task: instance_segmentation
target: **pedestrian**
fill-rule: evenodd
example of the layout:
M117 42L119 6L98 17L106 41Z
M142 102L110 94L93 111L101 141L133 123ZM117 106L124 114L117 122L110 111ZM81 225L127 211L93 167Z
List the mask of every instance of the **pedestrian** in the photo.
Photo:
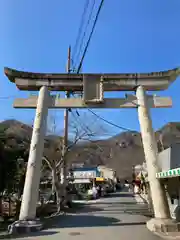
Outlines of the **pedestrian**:
M100 187L99 184L96 188L98 197L100 197Z
M134 194L135 183L135 180L132 180L132 190Z
M141 193L143 193L144 195L145 191L145 187L146 183L145 182L145 178L142 172L141 173L141 178L140 176L141 182Z
M99 185L97 187L98 197L101 197L102 187L103 186Z
M99 196L101 197L102 190L102 186L100 184L99 186Z
M130 185L128 180L125 180L125 186L128 191L129 193L130 191Z
M135 182L134 188L134 192L135 194L139 194L139 187Z
M96 199L97 197L97 191L96 186L94 186L92 187L93 199Z
M139 195L140 191L141 183L140 179L136 179L135 182L135 193L138 193Z
M67 208L72 208L71 195L71 191L69 186L67 186L66 189L66 205L69 207Z

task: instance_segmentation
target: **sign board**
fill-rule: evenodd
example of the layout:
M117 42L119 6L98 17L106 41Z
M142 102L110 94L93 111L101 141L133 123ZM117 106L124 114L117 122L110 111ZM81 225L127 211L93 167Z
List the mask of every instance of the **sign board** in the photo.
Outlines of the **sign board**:
M105 178L101 177L96 177L96 181L102 182L105 181Z
M80 184L87 183L91 183L90 179L82 178L84 179L75 179L73 183L74 184Z
M72 168L79 168L84 166L84 163L72 163Z
M85 179L90 178L95 178L96 176L96 171L74 171L73 176L74 174L74 178L84 178L82 179L87 178Z

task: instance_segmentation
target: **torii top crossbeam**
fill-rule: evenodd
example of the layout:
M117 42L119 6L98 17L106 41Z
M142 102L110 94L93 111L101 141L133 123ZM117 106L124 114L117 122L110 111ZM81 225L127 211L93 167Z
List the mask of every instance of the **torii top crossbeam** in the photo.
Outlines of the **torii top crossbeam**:
M167 89L169 85L177 78L180 73L180 69L178 68L173 69L165 71L146 73L133 73L111 74L76 74L64 74L62 73L58 74L36 73L27 72L19 71L9 68L4 68L4 72L10 81L16 84L17 88L21 90L34 91L39 90L43 86L47 86L53 91L83 91L83 78L87 76L89 81L103 79L104 91L134 91L137 86L141 85L147 90L152 91L163 90Z

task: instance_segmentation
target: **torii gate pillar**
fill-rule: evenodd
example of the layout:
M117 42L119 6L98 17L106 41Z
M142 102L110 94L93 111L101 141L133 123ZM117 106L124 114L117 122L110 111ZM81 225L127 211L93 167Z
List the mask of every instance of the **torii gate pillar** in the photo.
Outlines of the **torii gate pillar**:
M147 165L148 175L148 179L150 186L151 193L154 211L155 218L147 222L147 226L149 230L153 231L157 231L163 228L167 228L170 226L174 228L178 228L177 224L173 224L171 220L169 207L167 199L163 185L160 182L156 177L156 173L159 172L157 161L158 161L158 152L157 145L154 132L153 130L147 98L146 92L142 86L138 86L136 92L138 107L138 112L141 131L141 134L144 151L146 161Z
M149 181L152 198L154 209L154 213L156 218L161 218L165 219L170 217L169 209L168 204L165 197L164 192L161 185L159 180L156 177L156 173L159 172L157 161L158 161L158 151L155 136L152 125L152 122L150 116L149 107L147 103L147 100L146 93L141 85L137 89L136 94L138 102L138 112L141 131L141 134L144 151L148 172L148 179Z
M44 145L44 139L46 131L46 127L48 110L49 92L47 87L45 86L44 86L40 88L38 100L37 103L36 113L32 135L31 143L30 147L28 163L25 182L20 213L19 220L33 220L36 218L37 198L38 200L39 188L40 176L41 170L40 172L42 161Z

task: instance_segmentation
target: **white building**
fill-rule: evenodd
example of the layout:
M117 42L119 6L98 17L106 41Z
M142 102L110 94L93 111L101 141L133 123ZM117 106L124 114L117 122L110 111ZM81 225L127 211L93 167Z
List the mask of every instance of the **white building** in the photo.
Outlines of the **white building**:
M98 169L101 173L101 177L108 179L111 179L115 184L117 180L116 177L116 171L103 165L100 165L97 167Z

